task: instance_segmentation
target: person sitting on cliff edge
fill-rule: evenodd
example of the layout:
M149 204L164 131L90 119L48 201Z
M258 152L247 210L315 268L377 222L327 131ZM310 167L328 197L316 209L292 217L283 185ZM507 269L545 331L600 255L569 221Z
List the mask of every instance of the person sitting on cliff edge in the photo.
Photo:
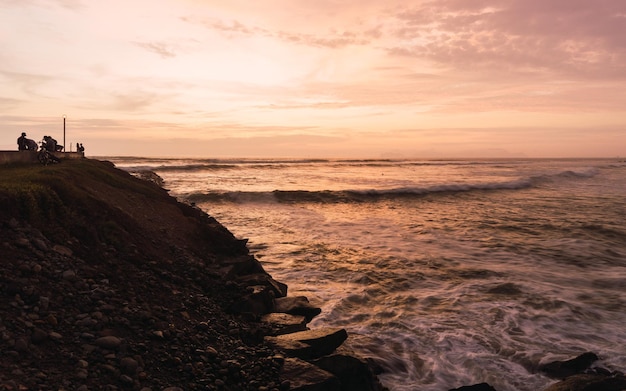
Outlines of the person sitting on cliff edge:
M63 146L58 144L56 140L50 136L44 136L43 139L42 143L42 147L43 147L50 152L58 152L63 151Z
M22 132L21 136L17 139L18 149L19 151L28 150L37 151L38 147L36 142L33 140L26 137L26 133Z

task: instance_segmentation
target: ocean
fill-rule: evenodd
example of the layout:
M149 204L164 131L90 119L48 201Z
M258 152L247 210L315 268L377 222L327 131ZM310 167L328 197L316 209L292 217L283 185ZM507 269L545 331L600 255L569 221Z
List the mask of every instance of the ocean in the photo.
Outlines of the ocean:
M392 391L419 390L445 390L486 381L500 391L539 391L555 381L537 372L538 364L565 359L590 351L601 356L596 365L612 370L626 370L626 162L613 159L370 160L286 159L190 159L106 158L125 170L152 170L165 180L164 186L178 199L193 203L225 225L236 237L247 238L250 250L274 278L289 285L289 296L304 295L323 312L309 324L310 328L345 327L350 335L345 344L362 356L372 358L382 370L380 381Z

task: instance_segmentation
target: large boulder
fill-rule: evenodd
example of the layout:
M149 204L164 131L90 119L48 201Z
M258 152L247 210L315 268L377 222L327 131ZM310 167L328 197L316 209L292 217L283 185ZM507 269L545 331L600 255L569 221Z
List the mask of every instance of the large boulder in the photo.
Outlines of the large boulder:
M257 315L262 315L271 312L273 305L274 293L271 288L263 285L258 286L252 286L246 287L249 293L236 300L228 307L228 311L232 313L247 313Z
M622 391L626 389L626 377L620 374L614 375L588 374L580 374L571 376L564 380L554 384L543 391Z
M324 370L331 373L339 379L342 391L378 391L387 390L379 382L371 368L365 360L357 357L354 353L341 346L337 351L331 354L312 361L315 365Z
M272 290L274 294L274 297L283 297L287 296L288 285L277 281L272 278L269 274L265 273L256 273L252 274L244 275L237 277L235 281L239 284L245 286L266 286Z
M497 391L492 386L487 383L481 383L477 384L468 386L464 386L457 388L449 390L450 391Z
M581 374L590 367L592 363L598 360L598 355L588 352L568 360L562 361L555 361L539 366L539 370L551 378L563 379L576 374Z
M280 373L280 377L283 383L288 382L290 386L289 391L342 391L340 384L338 379L330 373L319 368L305 361L295 358L286 358Z
M307 330L306 321L306 317L299 315L292 315L284 313L269 313L261 317L261 321L270 325L271 330L268 334L273 336L297 332Z
M304 296L297 296L293 297L286 297L276 298L274 301L274 312L305 316L308 322L321 313L321 309L310 304L308 298Z
M235 256L221 260L220 268L221 270L221 274L224 280L233 280L238 277L252 274L265 273L265 272L261 264L253 255L245 255Z
M290 355L304 359L318 358L333 352L346 340L348 336L345 329L333 328L322 328L324 329L310 330L276 336L269 336L264 339L272 345Z

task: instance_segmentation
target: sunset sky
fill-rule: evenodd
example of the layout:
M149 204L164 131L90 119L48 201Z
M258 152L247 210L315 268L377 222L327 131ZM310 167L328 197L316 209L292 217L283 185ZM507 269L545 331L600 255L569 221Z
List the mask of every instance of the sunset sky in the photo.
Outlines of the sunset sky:
M63 144L63 114L66 118L66 144L83 142L88 155L245 157L616 157L626 155L626 0L256 0L0 0L0 149L16 149L16 139L23 130L37 142L47 133Z

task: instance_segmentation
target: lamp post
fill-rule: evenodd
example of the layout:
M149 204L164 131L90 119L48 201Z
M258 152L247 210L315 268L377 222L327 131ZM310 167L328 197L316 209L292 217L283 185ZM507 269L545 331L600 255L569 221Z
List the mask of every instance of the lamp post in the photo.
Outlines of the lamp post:
M66 117L67 116L63 115L63 144L64 152L66 152L65 147L66 149L66 136L65 138L66 132Z

